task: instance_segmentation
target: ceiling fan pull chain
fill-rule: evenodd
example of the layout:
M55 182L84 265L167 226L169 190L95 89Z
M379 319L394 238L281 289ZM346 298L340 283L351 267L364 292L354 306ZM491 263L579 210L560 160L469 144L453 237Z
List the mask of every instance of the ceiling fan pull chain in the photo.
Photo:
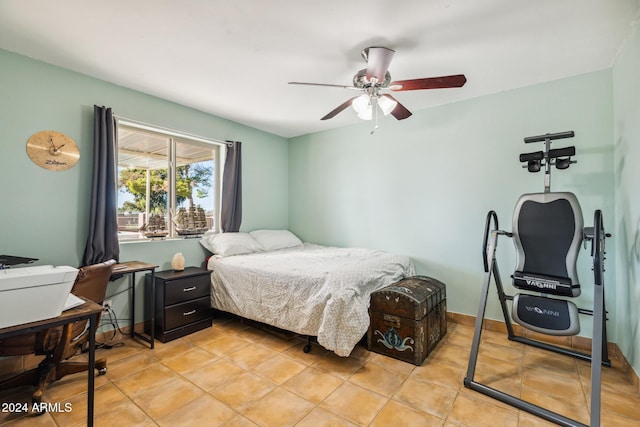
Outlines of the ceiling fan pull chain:
M371 96L370 100L373 118L372 122L373 124L373 128L370 133L372 136L376 130L378 129L378 112L377 97L375 96Z

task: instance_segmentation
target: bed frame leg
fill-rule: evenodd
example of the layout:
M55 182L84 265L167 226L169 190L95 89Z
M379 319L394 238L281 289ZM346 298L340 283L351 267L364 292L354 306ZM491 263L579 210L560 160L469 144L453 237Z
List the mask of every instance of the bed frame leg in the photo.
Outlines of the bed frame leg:
M305 353L310 353L311 349L311 336L307 336L307 344L304 346L303 351Z

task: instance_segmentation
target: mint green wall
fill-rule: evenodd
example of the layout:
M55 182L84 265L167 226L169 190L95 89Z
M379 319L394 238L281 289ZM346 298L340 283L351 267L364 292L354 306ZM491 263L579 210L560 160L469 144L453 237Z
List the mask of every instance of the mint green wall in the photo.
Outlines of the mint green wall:
M637 313L640 306L640 194L638 190L640 183L640 116L640 33L640 24L637 23L634 32L624 46L613 70L614 93L614 139L616 148L615 165L616 191L616 253L617 282L616 291L618 296L615 312L618 319L617 328L618 344L627 358L632 364L636 373L640 373L640 317Z
M436 277L447 284L448 311L476 315L482 281L481 246L486 215L490 209L497 212L502 229L511 230L511 214L517 198L522 193L543 191L543 175L527 173L518 161L519 153L543 149L541 144L524 144L522 137L574 129L577 137L551 145L559 147L572 144L576 146L578 162L567 171L552 171L552 190L573 191L580 200L586 224L592 224L594 209L603 209L607 230L613 230L615 225L612 126L612 71L607 70L415 112L409 120L399 122L390 117L383 120L375 134L369 135L370 123L292 138L289 150L289 227L306 241L345 246L365 246L408 255L414 260L418 273ZM583 284L583 294L578 300L579 306L592 307L593 291L589 253L584 249L580 256L579 275ZM499 244L498 253L504 283L511 289L509 278L515 262L512 243L505 237ZM492 286L487 318L502 319ZM591 335L591 318L582 318L583 334ZM614 284L614 266L611 262L605 279ZM610 305L616 303L613 290L606 295ZM615 251L612 244L608 255L615 260ZM616 313L611 313L611 324L617 324Z
M243 229L266 228L286 228L288 223L288 144L286 139L147 95L5 51L0 49L0 179L4 201L0 210L1 235L0 240L0 253L35 257L40 259L39 264L69 265L76 266L80 263L87 235L92 163L93 121L93 104L109 106L119 116L218 140L232 139L243 141ZM64 132L73 138L80 146L81 158L78 164L68 171L55 172L44 170L31 162L25 151L26 141L36 131L49 129ZM196 239L125 244L121 245L121 260L138 260L156 263L163 269L167 268L174 252L183 252L188 265L202 265L206 253ZM125 293L114 298L114 307L125 318L129 305ZM126 287L125 279L110 284L108 294L115 294Z

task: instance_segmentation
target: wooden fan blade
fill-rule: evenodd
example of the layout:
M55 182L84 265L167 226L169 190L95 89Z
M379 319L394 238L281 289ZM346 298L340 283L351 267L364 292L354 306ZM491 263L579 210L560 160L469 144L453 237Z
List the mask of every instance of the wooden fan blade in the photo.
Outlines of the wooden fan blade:
M368 67L367 65L366 77L370 82L372 78L376 78L378 82L383 82L391 61L394 55L395 51L384 47L369 47L366 52Z
M454 75L438 77L415 79L395 81L391 82L388 89L395 91L401 91L416 90L431 89L446 88L461 87L467 82L466 77L462 74Z
M288 82L288 84L299 85L315 86L332 87L348 89L361 90L360 88L357 88L353 86L340 85L332 84L314 83L298 82Z
M386 97L397 103L396 107L392 110L390 114L394 116L397 120L402 120L407 118L411 116L413 114L412 113L392 96L387 94L384 94L380 96Z
M357 96L351 98L333 110L323 117L322 116L321 120L327 120L332 118L347 108L351 105L354 99L358 98Z

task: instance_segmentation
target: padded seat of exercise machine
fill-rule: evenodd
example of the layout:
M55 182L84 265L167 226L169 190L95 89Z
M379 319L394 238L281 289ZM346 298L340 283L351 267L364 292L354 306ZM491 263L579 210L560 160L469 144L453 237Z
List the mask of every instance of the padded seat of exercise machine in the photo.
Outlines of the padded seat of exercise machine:
M513 278L515 288L559 296L577 297L581 294L576 268L577 257L583 238L583 220L581 208L575 195L569 192L523 194L518 200L513 214L513 239L516 249L517 262Z
M531 330L550 335L577 335L580 330L577 307L571 302L561 299L548 298L547 294L568 297L576 297L581 294L576 269L577 256L583 239L583 220L580 206L574 194L567 192L558 193L537 193L521 195L516 205L513 222L513 235L517 258L516 270L513 275L513 283L516 288L546 294L542 296L523 294L516 294L513 299L512 318L519 324Z

